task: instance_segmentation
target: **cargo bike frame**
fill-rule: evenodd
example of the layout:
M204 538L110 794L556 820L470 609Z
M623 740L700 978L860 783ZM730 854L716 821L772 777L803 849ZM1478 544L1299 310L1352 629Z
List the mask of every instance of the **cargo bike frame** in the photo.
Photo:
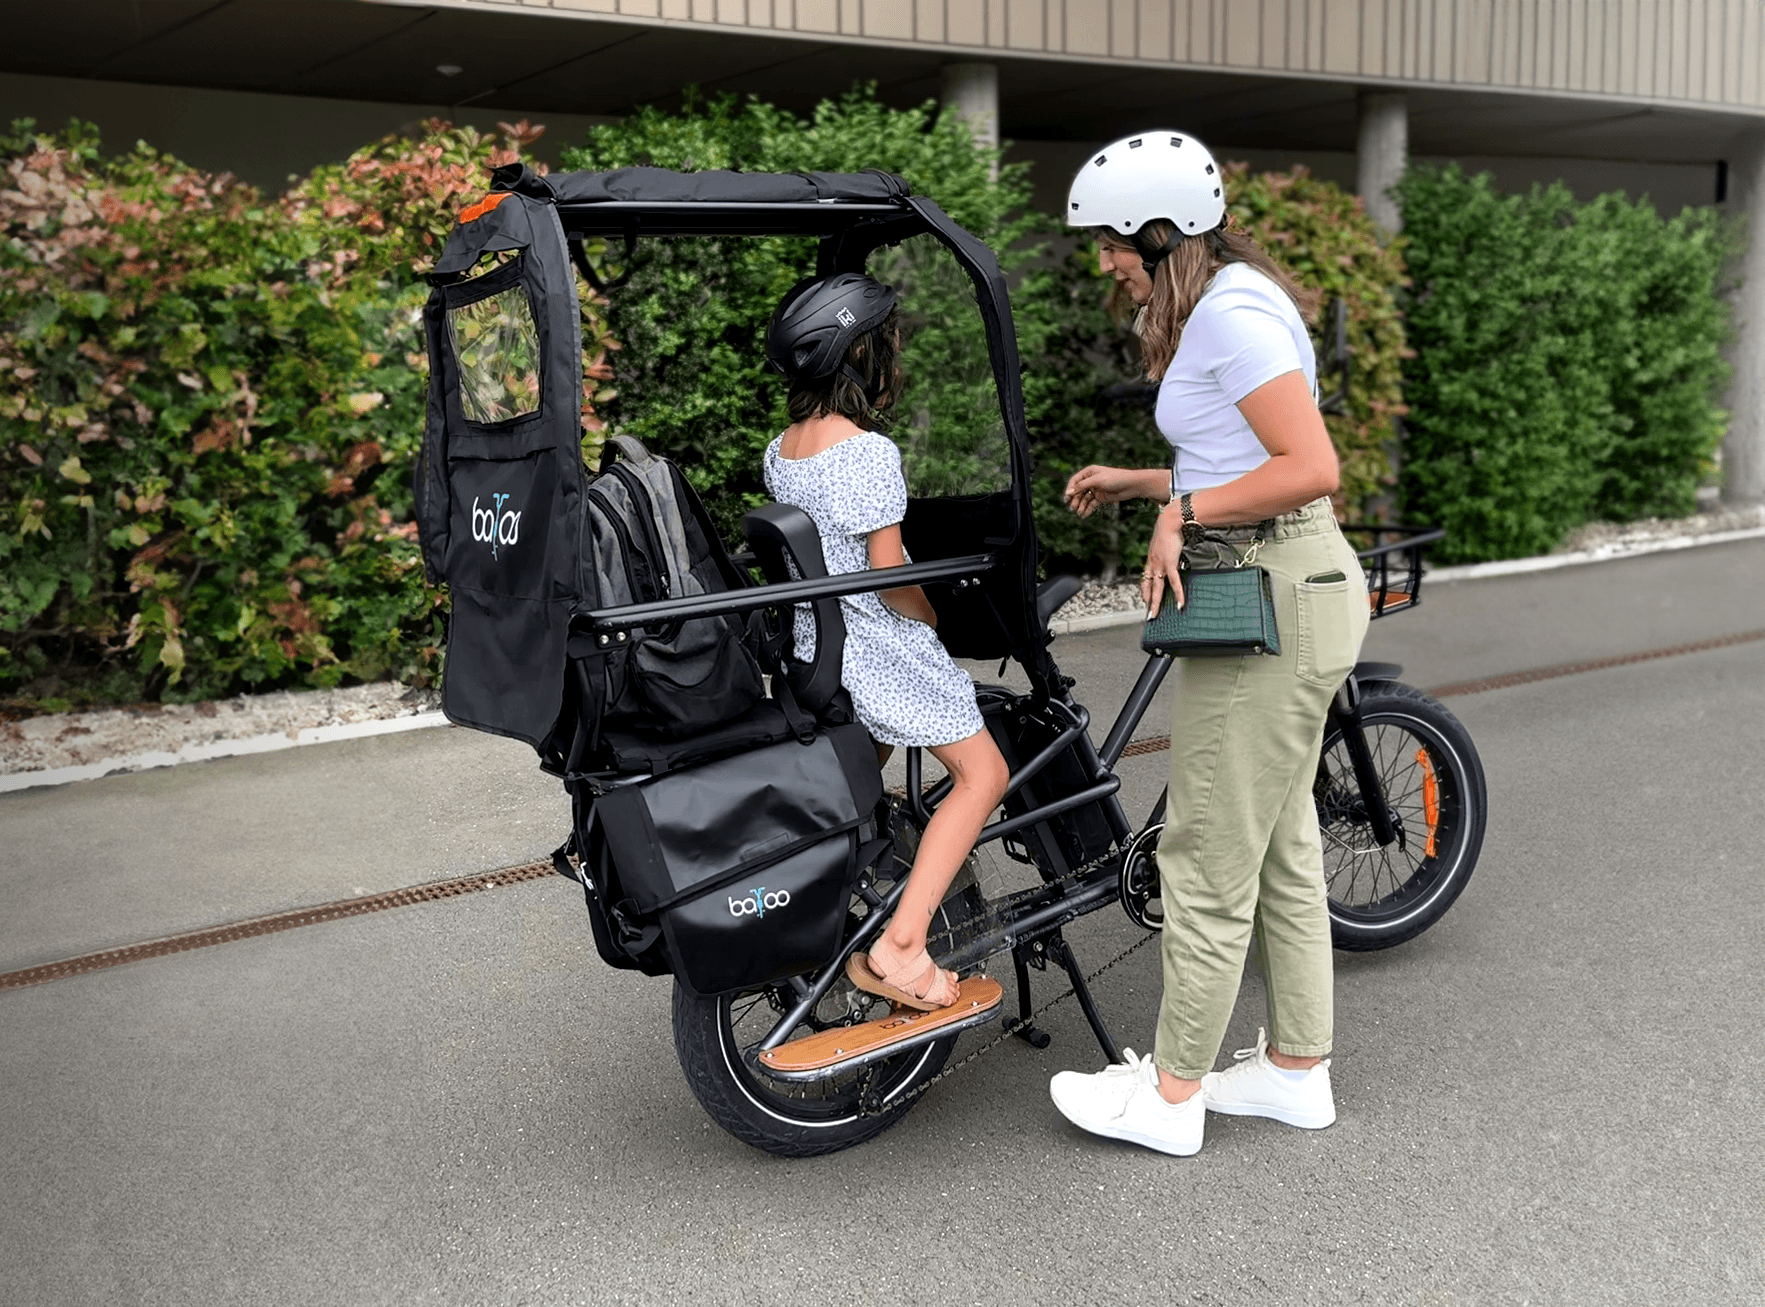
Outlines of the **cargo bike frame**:
M807 604L824 637L843 595L921 585L939 614L938 636L954 656L1016 662L1028 688L978 687L983 715L1011 769L1002 813L979 837L1034 873L1032 883L999 894L960 874L932 931L939 964L967 975L1000 954L1011 954L1019 1001L1007 1028L1040 1048L1048 1038L1032 1024L1031 969L1061 968L1104 1054L1121 1056L1063 931L1074 920L1114 902L1148 930L1162 922L1153 854L1164 818L1164 798L1137 824L1122 807L1116 770L1172 663L1151 655L1100 744L1091 739L1092 719L1050 654L1049 618L1080 584L1067 576L1040 581L1030 498L1031 453L1005 279L990 250L927 200L886 174L768 176L641 169L541 177L516 167L499 171L490 204L518 201L512 235L451 241L436 280L456 285L488 251L512 248L529 255L552 240L549 294L560 305L575 298L556 265L561 248L598 288L606 278L584 255L585 240L622 241L628 261L648 238L815 237L817 274L863 270L874 252L918 236L934 238L972 283L1009 455L1009 486L986 493L911 500L902 530L913 564L827 577L813 542L783 558L776 541L814 532L805 515L776 506L747 522L770 542L740 560L766 564L767 583L607 608L565 603L529 662L526 694L560 680L568 648L629 638L700 617L769 614L775 626ZM817 967L736 993L702 994L675 982L675 1046L694 1094L717 1121L746 1142L779 1155L814 1155L859 1143L898 1121L941 1070L960 1032L1001 1014L998 1007L903 1035L810 1071L778 1071L760 1060L800 1035L875 1024L878 1002L845 979L845 962L880 930L904 889L912 844L951 785L925 783L921 750L907 750L905 787L887 807L887 849L859 874L840 944ZM1315 789L1330 868L1332 924L1339 947L1377 949L1411 937L1437 920L1465 885L1480 846L1486 802L1480 765L1464 729L1439 705L1397 682L1397 667L1362 663L1335 697ZM518 722L469 685L448 709L458 721L528 740L571 787L617 785L623 778L573 773L557 715L567 696L544 694ZM1369 527L1363 552L1375 616L1414 606L1420 598L1422 548L1440 533ZM447 685L453 686L462 611L457 597ZM435 359L445 389L450 361L444 349ZM594 903L587 867L576 871Z

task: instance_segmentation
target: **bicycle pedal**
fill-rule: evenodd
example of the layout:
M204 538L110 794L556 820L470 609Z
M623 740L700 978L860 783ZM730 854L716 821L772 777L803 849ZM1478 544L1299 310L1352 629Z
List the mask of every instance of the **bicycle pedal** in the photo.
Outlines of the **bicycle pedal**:
M905 1051L997 1018L1002 1009L1003 991L998 982L983 974L962 979L955 1004L928 1012L894 1005L888 1015L856 1025L836 1027L795 1039L759 1055L757 1060L768 1075L787 1080L816 1080Z

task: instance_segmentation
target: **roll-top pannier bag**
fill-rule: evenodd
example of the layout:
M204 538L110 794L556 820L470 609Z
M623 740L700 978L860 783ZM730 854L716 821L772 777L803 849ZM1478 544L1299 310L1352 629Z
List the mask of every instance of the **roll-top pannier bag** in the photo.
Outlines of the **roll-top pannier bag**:
M431 370L426 428L414 480L419 536L429 577L450 586L451 610L442 708L458 724L524 740L538 748L551 733L562 706L569 618L579 590L582 502L586 481L580 455L582 377L579 304L562 228L552 205L521 195L500 191L466 210L437 262L424 316Z
M855 880L882 795L881 775L868 734L857 724L827 728L806 744L793 740L610 790L595 799L594 841L612 917L629 933L636 922L657 922L675 974L693 991L707 996L799 974L824 964L839 946Z

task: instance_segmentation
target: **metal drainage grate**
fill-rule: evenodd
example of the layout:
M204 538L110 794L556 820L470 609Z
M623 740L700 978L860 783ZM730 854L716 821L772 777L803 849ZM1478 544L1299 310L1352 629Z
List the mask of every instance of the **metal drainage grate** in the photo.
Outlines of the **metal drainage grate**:
M1665 658L1713 650L1765 639L1765 630L1757 630L1688 644L1608 658L1563 664L1433 688L1428 692L1437 697L1463 695L1513 687L1523 684Z
M556 874L550 860L268 915L0 974L0 989L23 987L142 960L284 931L310 925L484 891Z

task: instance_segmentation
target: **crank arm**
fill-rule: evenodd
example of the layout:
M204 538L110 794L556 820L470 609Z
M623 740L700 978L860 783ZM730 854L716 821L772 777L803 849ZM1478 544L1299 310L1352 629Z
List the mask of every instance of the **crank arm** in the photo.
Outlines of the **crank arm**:
M1004 924L1002 929L974 940L939 961L939 965L960 972L977 965L996 952L1011 948L1059 930L1066 924L1117 899L1119 895L1118 869L1106 868L1078 883L1073 891Z

